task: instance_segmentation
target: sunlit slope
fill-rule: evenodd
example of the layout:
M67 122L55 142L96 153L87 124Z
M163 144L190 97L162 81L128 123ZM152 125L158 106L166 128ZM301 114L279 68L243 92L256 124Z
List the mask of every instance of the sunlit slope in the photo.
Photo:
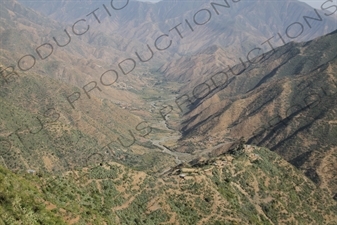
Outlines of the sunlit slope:
M283 224L289 223L302 224L336 224L336 203L329 197L328 193L319 189L309 180L293 167L268 149L246 146L243 154L239 156L225 155L220 158L214 159L215 165L208 165L189 170L194 172L186 173L185 180L176 175L157 177L149 176L144 173L131 170L119 164L113 163L97 165L59 177L51 178L48 174L26 175L21 174L17 175L2 168L0 173L1 191L1 218L5 224L36 224L40 221L46 221L50 224L76 224L188 224ZM188 168L180 168L184 171Z
M199 140L206 140L212 136L214 142L221 141L226 137L235 139L244 136L249 143L253 143L267 147L283 156L288 161L302 170L314 181L328 187L333 195L336 193L336 168L333 162L336 161L336 103L337 78L335 73L337 65L336 45L337 33L335 32L310 42L297 44L291 43L277 49L255 59L258 63L252 64L245 62L245 66L240 64L233 68L233 73L226 68L222 74L215 75L212 79L213 74L205 77L206 82L211 86L211 93L203 98L193 99L193 89L186 86L181 93L188 93L193 103L189 105L181 99L178 104L184 105L186 114L181 128L187 142L192 138ZM199 93L198 97L207 94L207 90L202 93L200 89L194 92ZM203 149L202 142L199 141L200 146L195 148ZM218 82L213 85L211 79Z

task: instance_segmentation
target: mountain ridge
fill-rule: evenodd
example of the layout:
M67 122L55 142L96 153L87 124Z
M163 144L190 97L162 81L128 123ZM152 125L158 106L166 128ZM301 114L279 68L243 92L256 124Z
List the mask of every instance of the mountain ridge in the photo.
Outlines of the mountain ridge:
M336 191L335 181L327 177L336 176L330 164L328 174L313 172L325 166L321 160L330 157L328 161L333 160L335 142L333 137L335 128L333 116L335 103L333 97L336 93L337 84L334 72L337 57L334 51L334 42L337 33L335 31L330 34L306 43L290 43L266 54L265 59L258 64L250 65L240 74L230 74L224 71L221 75L227 74L216 87L212 86L212 92L208 88L204 93L193 90L189 85L184 87L185 92L190 98L191 103L180 100L179 104L184 106L184 120L180 127L183 134L182 145L192 139L201 141L211 137L220 141L222 137L234 138L243 135L250 143L265 146L278 153L294 165L304 170L306 174L318 183L330 182L332 196ZM207 85L212 85L209 73L205 78ZM200 100L193 96L193 91L200 94ZM214 77L215 81L221 78Z

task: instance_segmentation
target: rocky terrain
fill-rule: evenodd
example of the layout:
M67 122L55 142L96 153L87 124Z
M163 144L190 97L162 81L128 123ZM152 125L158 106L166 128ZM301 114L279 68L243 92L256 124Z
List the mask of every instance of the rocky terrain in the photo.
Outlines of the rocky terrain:
M336 224L336 202L337 196L336 169L336 58L337 20L332 2L322 2L322 10L315 10L300 1L174 1L164 0L155 4L133 1L38 1L6 0L1 3L0 14L0 224L220 224Z

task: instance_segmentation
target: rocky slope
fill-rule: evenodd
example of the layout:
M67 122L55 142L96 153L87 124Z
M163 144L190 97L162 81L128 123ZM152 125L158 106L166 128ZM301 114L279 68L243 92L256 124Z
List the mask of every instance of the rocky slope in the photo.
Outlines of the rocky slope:
M298 170L267 149L250 146L245 146L243 153L237 156L228 154L218 158L214 158L212 164L195 168L182 167L180 170L186 173L179 175L149 176L142 172L132 170L119 164L107 162L77 171L65 174L60 177L51 177L47 174L14 174L5 169L0 167L0 213L0 223L5 224L149 224L269 224L336 224L337 220L336 214L337 210L336 202L329 197L328 193L318 188Z
M206 140L212 138L214 143L223 142L225 137L235 139L242 136L249 142L267 147L281 155L288 161L302 170L314 181L329 189L333 196L336 192L336 167L333 163L336 159L336 102L337 78L335 72L337 65L336 47L337 31L307 43L291 43L270 52L256 59L259 63L252 64L245 62L246 68L241 64L234 67L235 74L227 69L222 73L216 75L212 74L204 77L205 83L209 85L210 89L205 86L193 89L187 84L181 93L188 93L193 104L179 100L179 105L184 105L185 109L184 121L181 128L185 138L184 145L192 140L196 143L200 143L200 149L205 148Z

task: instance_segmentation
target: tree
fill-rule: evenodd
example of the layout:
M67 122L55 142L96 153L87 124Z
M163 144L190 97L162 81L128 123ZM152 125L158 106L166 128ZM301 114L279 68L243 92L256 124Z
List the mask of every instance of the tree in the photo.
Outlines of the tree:
M244 146L246 142L244 138L245 137L241 137L239 140L235 141L231 147L229 149L229 153L234 155L236 156L240 155L244 153L244 148L245 148Z

